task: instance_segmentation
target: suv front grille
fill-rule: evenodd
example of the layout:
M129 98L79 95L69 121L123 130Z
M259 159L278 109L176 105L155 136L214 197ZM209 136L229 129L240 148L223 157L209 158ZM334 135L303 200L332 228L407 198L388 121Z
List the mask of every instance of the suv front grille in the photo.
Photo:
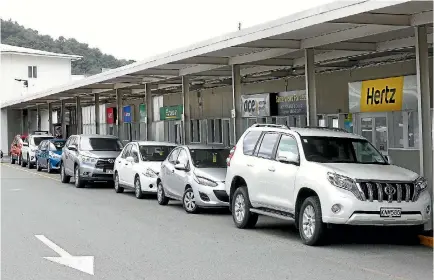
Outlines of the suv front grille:
M98 159L98 160L95 167L98 168L105 169L109 169L113 170L114 169L114 165L115 159Z
M387 201L388 202L397 202L399 203L405 201L405 202L416 201L418 197L418 192L413 182L396 183L392 182L377 182L370 181L366 182L359 182L359 185L367 201L372 202L375 200L379 202Z

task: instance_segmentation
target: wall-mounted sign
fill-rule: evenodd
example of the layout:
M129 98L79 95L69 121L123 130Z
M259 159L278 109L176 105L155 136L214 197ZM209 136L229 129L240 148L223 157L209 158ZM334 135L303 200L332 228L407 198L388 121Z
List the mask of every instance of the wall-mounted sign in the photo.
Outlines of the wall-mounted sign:
M126 123L131 123L133 118L132 114L133 110L131 105L128 105L123 107L123 122Z
M108 108L106 108L106 120L107 124L114 124L114 108L112 107Z
M241 109L242 117L264 117L273 115L277 112L275 98L271 98L277 95L274 93L268 93L264 94L241 95Z
M138 120L142 123L146 123L147 121L147 117L146 104L140 104L139 106L139 110L140 120Z
M175 106L161 107L160 110L160 120L179 120L182 118L183 110L183 106L181 105L177 105Z
M284 116L289 115L303 115L307 114L306 91L304 90L298 90L296 91L289 91L281 92L276 96L276 100L278 111L278 115Z
M360 98L360 112L377 112L398 111L402 110L403 94L403 89L404 77L395 77L391 78L382 79L363 81Z

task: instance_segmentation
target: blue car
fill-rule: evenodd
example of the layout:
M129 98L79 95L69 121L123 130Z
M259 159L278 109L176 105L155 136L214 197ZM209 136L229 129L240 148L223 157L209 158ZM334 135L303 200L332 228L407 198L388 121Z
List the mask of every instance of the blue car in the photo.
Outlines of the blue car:
M50 140L45 140L40 143L35 153L36 159L36 167L37 171L41 171L43 169L47 169L47 172L50 173L56 170L59 170L60 166L60 162L62 153L62 148L65 146L66 140L60 139L48 139Z

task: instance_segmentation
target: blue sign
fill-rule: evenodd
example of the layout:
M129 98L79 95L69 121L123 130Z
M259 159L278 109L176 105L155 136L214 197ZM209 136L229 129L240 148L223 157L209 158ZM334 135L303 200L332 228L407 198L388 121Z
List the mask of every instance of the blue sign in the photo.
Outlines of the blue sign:
M129 106L124 106L123 109L123 122L126 123L131 123L132 121L132 106L128 105Z

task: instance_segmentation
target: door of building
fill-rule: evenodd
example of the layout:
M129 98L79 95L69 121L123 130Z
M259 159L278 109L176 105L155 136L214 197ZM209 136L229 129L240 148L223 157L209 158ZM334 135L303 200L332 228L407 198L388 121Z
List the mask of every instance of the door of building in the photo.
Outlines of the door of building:
M369 141L384 155L388 155L388 140L387 113L360 113L357 117L357 122L356 133L364 137Z

